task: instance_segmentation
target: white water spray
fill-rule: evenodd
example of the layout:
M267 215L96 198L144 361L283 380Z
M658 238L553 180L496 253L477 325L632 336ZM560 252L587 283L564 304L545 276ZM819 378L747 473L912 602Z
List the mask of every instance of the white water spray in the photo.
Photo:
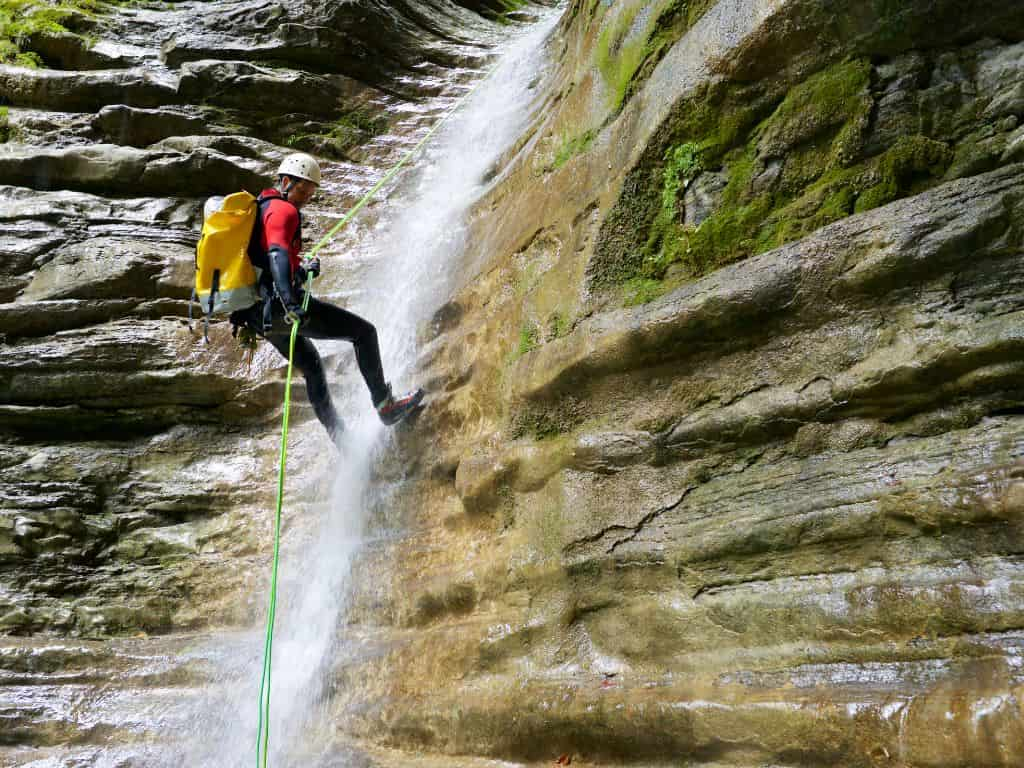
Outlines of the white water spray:
M410 384L417 353L416 332L449 297L454 269L464 248L467 212L486 188L485 175L529 123L543 44L557 21L558 11L552 11L509 44L494 71L462 105L416 160L412 180L398 183L403 190L382 206L377 225L364 233L360 249L369 254L373 265L360 296L349 308L375 323L378 329L385 372L398 391ZM336 633L347 606L349 579L353 562L361 548L369 511L386 503L387 488L371 483L374 466L388 450L388 435L368 405L364 385L351 381L354 401L337 403L348 424L339 459L331 464L331 497L309 543L284 548L273 656L269 763L277 768L293 765L308 768L323 764L321 731L331 733L325 714ZM257 686L262 643L247 635L244 651L231 660L232 674L239 679L213 713L204 713L198 725L207 736L186 762L203 766L251 766L255 763ZM317 342L323 354L333 345Z

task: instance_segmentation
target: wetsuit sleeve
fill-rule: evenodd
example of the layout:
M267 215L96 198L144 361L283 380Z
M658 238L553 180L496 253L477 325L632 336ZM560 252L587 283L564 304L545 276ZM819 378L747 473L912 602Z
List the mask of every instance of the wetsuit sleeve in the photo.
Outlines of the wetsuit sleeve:
M283 303L288 307L297 304L292 286L292 273L289 246L294 240L299 224L299 216L295 207L287 203L274 201L268 206L263 223L269 265L275 288Z
M292 286L291 269L288 251L277 245L272 245L268 252L268 260L271 274L276 292L286 308L290 309L298 304Z

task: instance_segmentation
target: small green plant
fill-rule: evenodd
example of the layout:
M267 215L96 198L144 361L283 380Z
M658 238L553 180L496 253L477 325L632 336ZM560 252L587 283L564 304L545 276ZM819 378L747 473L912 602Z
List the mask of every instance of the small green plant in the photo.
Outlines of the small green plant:
M630 32L644 4L635 3L628 6L603 28L598 38L596 49L596 62L609 88L610 96L610 106L615 113L620 109L626 98L633 76L641 66L645 57L647 38L646 32L630 40Z
M9 122L9 111L7 107L0 107L0 143L5 143L11 139L11 130Z
M344 112L336 121L335 126L328 135L345 132L356 131L374 136L382 133L387 127L387 120L383 115L374 113L369 107L359 106Z
M566 316L559 312L553 312L548 319L548 334L550 339L557 339L566 336L572 329L572 323Z
M638 277L628 280L623 286L623 306L636 306L648 303L659 297L665 292L665 286L661 281L647 278Z
M556 170L564 165L568 160L577 155L587 152L593 143L596 136L596 131L591 129L580 135L573 137L569 137L568 134L562 134L560 144L554 155L551 166L551 170Z
M44 62L38 54L27 48L33 36L54 36L72 34L66 25L67 20L76 14L93 16L99 5L98 0L64 0L54 3L48 3L41 0L0 0L0 63L36 68L43 66Z
M693 142L687 142L666 150L664 169L662 175L663 180L661 206L653 224L647 250L649 255L645 258L645 278L662 276L665 266L680 258L680 250L684 248L683 231L678 220L679 197L686 184L705 169L699 146ZM648 289L640 291L635 284L626 295L627 304L645 303L651 298L643 298Z
M521 357L527 354L537 347L539 343L539 333L537 328L533 323L527 322L522 325L520 329L518 343L515 356L517 358Z
M691 141L667 150L665 157L666 162L663 179L662 209L670 212L674 215L679 193L684 187L686 183L704 170L703 164L698 146Z

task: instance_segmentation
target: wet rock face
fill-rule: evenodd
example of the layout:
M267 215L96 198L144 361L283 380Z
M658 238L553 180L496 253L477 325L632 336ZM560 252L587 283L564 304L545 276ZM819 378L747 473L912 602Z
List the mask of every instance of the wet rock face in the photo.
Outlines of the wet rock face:
M945 181L990 170L1021 159L1013 104L1020 87L1020 69L1009 64L1020 59L1022 44L984 37L961 46L925 46L895 55L881 53L892 44L881 37L873 41L867 31L846 49L863 57L827 65L812 73L783 71L761 81L762 88L719 83L678 105L627 181L627 189L602 228L594 260L587 266L592 290L614 290L630 280L663 279L670 270L677 281L702 275L731 261L771 249L853 213L865 211ZM704 200L709 185L715 196Z
M557 63L544 84L547 107L489 177L494 180L474 214L462 285L424 334L423 372L432 403L397 448L416 454L413 482L395 494L409 530L366 551L347 634L373 651L337 658L330 707L339 731L366 744L409 751L544 762L723 765L1017 766L1024 751L1020 714L1024 628L1021 312L1024 305L1024 167L1021 142L1021 3L824 3L819 0L724 0L717 2L570 1L548 53ZM386 109L443 88L447 70L475 60L482 17L508 12L506 2L337 3L299 9L270 2L124 8L106 22L94 47L52 39L38 50L49 64L83 71L0 69L0 98L12 107L0 160L0 635L0 746L33 745L14 761L122 759L84 751L113 738L128 764L159 765L129 743L159 738L136 721L137 691L163 707L216 674L179 665L176 632L252 621L249 595L265 566L276 439L269 424L282 395L275 354L264 349L250 366L218 323L206 348L184 319L198 213L204 195L261 181L290 146L327 147L384 168L394 158L368 142L376 116L400 139L408 133ZM323 437L312 423L298 453L323 460ZM368 176L350 163L333 168L349 190ZM168 640L109 636L167 632ZM82 639L43 647L49 634Z
M209 347L187 320L200 209L206 195L265 188L290 144L339 146L337 118L346 117L343 152L353 151L388 126L403 88L416 95L421 78L437 89L457 47L463 65L486 50L460 34L491 27L476 13L447 3L442 18L417 4L362 4L359 10L226 2L196 6L141 5L66 22L75 33L20 40L51 68L30 69L0 64L0 102L5 103L3 144L0 148L0 340L0 429L5 468L0 545L6 576L0 598L0 632L99 636L136 632L162 632L246 618L231 596L246 579L265 529L248 518L266 505L273 488L262 482L275 453L262 445L281 399L277 354L265 349L248 362L220 320L214 323ZM396 57L371 60L365 55L385 31ZM327 207L343 208L352 201L323 199ZM387 151L401 149L404 128ZM351 163L340 174L361 175ZM310 414L300 400L299 422ZM307 230L319 231L315 214Z
M199 688L223 676L223 669L181 655L192 631L250 625L261 607L250 600L266 573L283 382L280 357L265 345L251 358L232 339L224 318L213 318L208 345L188 315L200 214L206 196L267 187L282 156L298 148L323 148L326 184L317 202L328 212L347 209L370 185L371 169L388 167L418 139L421 121L448 105L417 104L412 121L402 118L409 100L445 90L454 68L479 68L497 29L479 11L451 3L295 4L216 2L138 4L65 20L74 33L18 39L44 63L38 70L0 64L0 344L0 763L163 765L177 749L139 745L168 740L168 728L194 717ZM299 389L292 413L299 467L293 479L309 488L332 454ZM315 209L307 218L307 236L322 236L324 224ZM374 58L379 33L393 54ZM286 500L301 515L301 499Z
M1012 766L1024 755L1020 719L1022 455L1019 323L1024 300L1024 167L1015 156L1023 7L1010 3L977 15L954 3L841 4L779 1L714 3L687 17L676 4L571 3L551 50L563 65L547 85L553 101L479 206L465 285L436 316L424 357L436 394L419 427L436 461L419 479L415 534L369 560L397 562L389 584L368 586L355 617L402 643L380 659L341 670L345 683L376 694L339 696L338 717L359 735L406 747L550 762L564 753L595 764ZM646 272L670 240L679 251Z

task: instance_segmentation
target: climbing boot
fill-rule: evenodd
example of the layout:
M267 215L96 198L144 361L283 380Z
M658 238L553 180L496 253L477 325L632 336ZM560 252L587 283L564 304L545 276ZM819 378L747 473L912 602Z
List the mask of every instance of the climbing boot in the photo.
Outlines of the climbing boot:
M417 389L397 398L391 393L391 387L389 383L387 397L376 405L376 410L381 421L386 425L391 426L402 420L420 404L425 394L422 389Z

